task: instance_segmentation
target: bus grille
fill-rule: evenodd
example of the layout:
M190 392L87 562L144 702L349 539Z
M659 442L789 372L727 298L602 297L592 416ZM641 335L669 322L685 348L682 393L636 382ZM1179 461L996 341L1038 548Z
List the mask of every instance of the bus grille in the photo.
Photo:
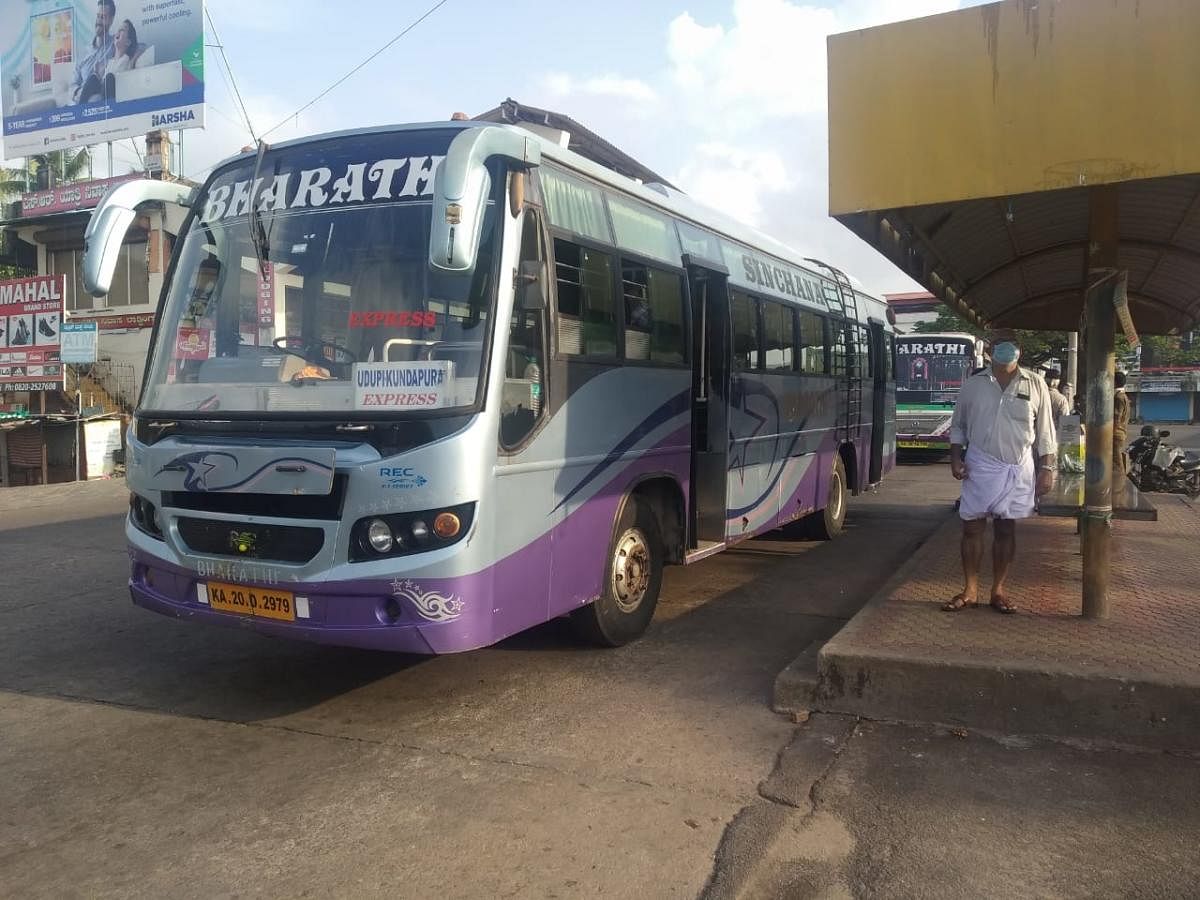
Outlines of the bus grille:
M337 474L334 478L332 492L327 495L303 495L169 491L163 492L161 506L170 508L183 509L230 515L323 520L335 521L340 518L347 481L346 474Z
M322 548L324 541L323 529L283 525L252 525L240 522L180 517L177 522L180 534L190 550L203 554L300 564L309 562Z

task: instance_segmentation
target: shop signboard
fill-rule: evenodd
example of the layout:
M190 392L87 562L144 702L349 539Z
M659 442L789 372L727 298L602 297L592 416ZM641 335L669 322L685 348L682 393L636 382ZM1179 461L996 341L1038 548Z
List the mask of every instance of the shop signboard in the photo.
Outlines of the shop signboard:
M52 275L21 279L0 281L0 391L36 391L61 389L63 385L63 370L60 333L63 316L63 299L65 292L65 275Z
M61 361L66 364L90 364L95 362L97 357L98 331L97 324L93 322L63 322L61 330Z
M202 127L204 118L204 55L203 0L121 0L99 4L93 0L0 0L0 69L2 73L3 155L10 158L129 138L155 130Z
M1148 377L1144 376L1139 379L1138 389L1142 393L1173 393L1183 390L1183 376Z
M58 186L52 189L24 194L21 199L21 218L28 218L52 214L85 210L95 208L111 188L122 183L138 179L139 175L133 174L124 176L79 182Z

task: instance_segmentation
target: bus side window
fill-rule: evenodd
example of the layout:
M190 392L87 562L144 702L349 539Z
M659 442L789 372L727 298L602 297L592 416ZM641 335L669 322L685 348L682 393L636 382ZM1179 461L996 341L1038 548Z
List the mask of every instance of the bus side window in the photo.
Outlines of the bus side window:
M558 344L560 353L571 355L615 357L617 349L617 331L612 264L612 257L606 253L557 238L554 243L558 306Z
M827 320L827 324L831 338L830 342L831 356L831 371L833 375L841 377L847 375L847 356L846 335L847 327L846 322L839 320Z
M545 329L546 309L525 309L523 284L518 278L508 337L504 389L501 406L501 444L506 447L516 447L530 434L544 413L546 396ZM516 272L521 272L523 263L545 261L539 217L535 210L526 208L522 234L520 261Z
M799 313L800 337L800 371L809 374L827 374L827 346L824 323L821 315L802 309Z
M682 364L685 360L683 322L683 284L681 275L651 267L629 260L622 260L622 289L625 317L625 359L640 360L663 364Z
M784 371L789 372L793 370L795 357L795 342L793 312L792 308L776 302L763 301L762 305L765 348L765 366L768 371Z
M732 291L730 305L732 321L733 368L738 371L754 371L760 367L760 348L757 303L753 298L739 291Z

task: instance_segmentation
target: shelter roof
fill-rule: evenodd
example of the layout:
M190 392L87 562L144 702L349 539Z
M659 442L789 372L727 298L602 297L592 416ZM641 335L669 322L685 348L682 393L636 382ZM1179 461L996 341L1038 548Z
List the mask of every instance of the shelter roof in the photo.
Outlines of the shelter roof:
M1200 115L1200 60L1193 47L1200 28L1200 3L1171 0L1054 0L1008 0L829 38L830 212L938 297L976 324L1071 330L1079 324L1086 284L1113 268L1127 270L1130 308L1139 331L1160 333L1188 329L1200 322Z

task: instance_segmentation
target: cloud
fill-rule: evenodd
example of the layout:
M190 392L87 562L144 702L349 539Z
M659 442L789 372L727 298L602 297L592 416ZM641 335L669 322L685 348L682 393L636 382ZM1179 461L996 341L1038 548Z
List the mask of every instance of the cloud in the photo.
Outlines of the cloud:
M647 105L655 103L658 98L656 91L644 81L610 74L583 79L577 79L565 73L559 72L551 72L543 78L543 87L553 96L560 99L572 95L582 95L591 97L624 100L639 104Z
M761 222L764 215L764 198L767 194L792 188L795 183L783 158L775 151L749 149L718 142L707 142L697 146L676 176L677 183L686 185L688 193L696 200L741 221L752 224Z

